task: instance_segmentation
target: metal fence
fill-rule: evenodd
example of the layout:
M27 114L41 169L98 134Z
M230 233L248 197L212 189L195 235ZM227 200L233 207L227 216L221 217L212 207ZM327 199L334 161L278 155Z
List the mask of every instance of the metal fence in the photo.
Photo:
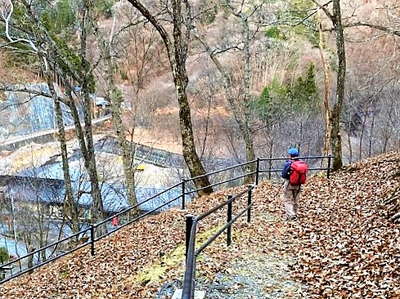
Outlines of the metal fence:
M255 174L254 184L248 186L248 189L234 196L229 195L227 200L221 204L198 216L186 215L186 266L182 294L182 299L190 299L194 298L195 291L196 259L206 247L207 247L225 231L227 234L226 238L227 246L231 245L232 239L231 232L233 223L247 212L247 222L250 223L251 219L251 209L254 203L252 201L252 191L259 182L260 177L267 173L270 180L273 173L280 173L283 168L274 168L274 163L287 160L287 158L260 158L248 163L256 163L255 171L245 174L234 179L240 178ZM196 237L197 227L200 221L221 209L227 205L227 213L226 224L215 233L196 250ZM328 179L330 175L332 156L314 156L312 157L302 157L301 160L321 160L321 167L314 166L308 169L312 171L321 170L326 170ZM247 192L247 202L244 208L238 212L236 216L233 216L233 202L244 196ZM264 162L268 162L267 170L262 168ZM323 159L327 159L327 167L323 167Z
M249 224L251 219L252 195L252 191L255 185L249 185L248 189L234 196L229 195L227 201L198 216L188 215L186 217L186 267L184 279L184 284L182 294L182 298L194 298L195 284L196 260L197 256L226 230L227 234L226 239L228 247L232 241L232 224L247 212L247 221ZM195 249L197 226L200 221L221 209L227 205L227 213L226 224L215 233L197 249ZM237 215L233 217L233 203L247 193L247 204L245 208L240 211Z
M46 246L30 252L26 255L0 265L0 284L26 273L30 273L34 270L55 260L71 253L83 247L90 246L90 253L95 256L95 243L100 240L124 227L137 221L147 216L162 211L164 207L179 206L185 210L186 203L198 192L208 187L229 187L243 184L245 178L249 178L253 180L256 185L267 173L271 179L271 174L282 170L274 167L274 163L288 159L286 158L258 158L258 159L226 168L188 179L184 179L180 182L146 199L135 206L130 207L98 223L89 225L84 229L72 235ZM332 156L317 156L315 157L302 157L303 160L321 160L321 167L313 167L309 170L327 170L327 177L330 173ZM158 206L150 210L138 213L142 205L159 199L168 192L179 195L164 201ZM206 176L210 179L210 186L196 189L194 185L195 180ZM246 172L247 166L252 166L255 170L251 172ZM322 167L322 160L327 159L327 167ZM266 161L269 164L264 168Z

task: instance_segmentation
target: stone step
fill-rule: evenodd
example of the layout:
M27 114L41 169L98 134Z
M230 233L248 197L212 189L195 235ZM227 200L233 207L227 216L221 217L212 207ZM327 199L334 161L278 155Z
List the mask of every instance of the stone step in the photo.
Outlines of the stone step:
M195 299L201 299L205 298L205 293L206 295L205 291L195 291L194 298ZM174 294L172 298L173 299L181 299L182 297L182 289L177 289Z

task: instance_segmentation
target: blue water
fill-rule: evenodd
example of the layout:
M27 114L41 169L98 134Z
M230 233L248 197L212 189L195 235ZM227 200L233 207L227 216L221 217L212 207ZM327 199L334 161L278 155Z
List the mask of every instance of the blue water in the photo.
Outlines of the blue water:
M17 257L18 256L23 256L27 253L25 244L22 242L16 242L12 239L6 238L4 236L0 236L0 247L6 248L7 252L8 250L9 255Z

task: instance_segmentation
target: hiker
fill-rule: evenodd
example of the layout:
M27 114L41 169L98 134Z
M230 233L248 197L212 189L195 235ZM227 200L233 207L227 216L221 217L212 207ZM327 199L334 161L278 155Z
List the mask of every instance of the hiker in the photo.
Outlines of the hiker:
M282 176L285 180L283 187L283 203L286 215L286 219L291 220L297 219L298 205L301 189L301 185L305 183L306 175L308 168L307 164L303 161L298 158L299 152L297 148L290 148L288 151L289 159L285 163L284 167L282 171Z

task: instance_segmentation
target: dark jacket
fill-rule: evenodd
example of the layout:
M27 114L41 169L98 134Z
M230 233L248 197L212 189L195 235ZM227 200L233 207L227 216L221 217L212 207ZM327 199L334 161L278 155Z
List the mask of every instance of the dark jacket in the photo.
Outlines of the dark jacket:
M295 162L293 161L298 160L298 158L294 158L294 159L287 160L284 165L281 175L281 177L285 179L289 179L290 177L290 170L292 162Z

